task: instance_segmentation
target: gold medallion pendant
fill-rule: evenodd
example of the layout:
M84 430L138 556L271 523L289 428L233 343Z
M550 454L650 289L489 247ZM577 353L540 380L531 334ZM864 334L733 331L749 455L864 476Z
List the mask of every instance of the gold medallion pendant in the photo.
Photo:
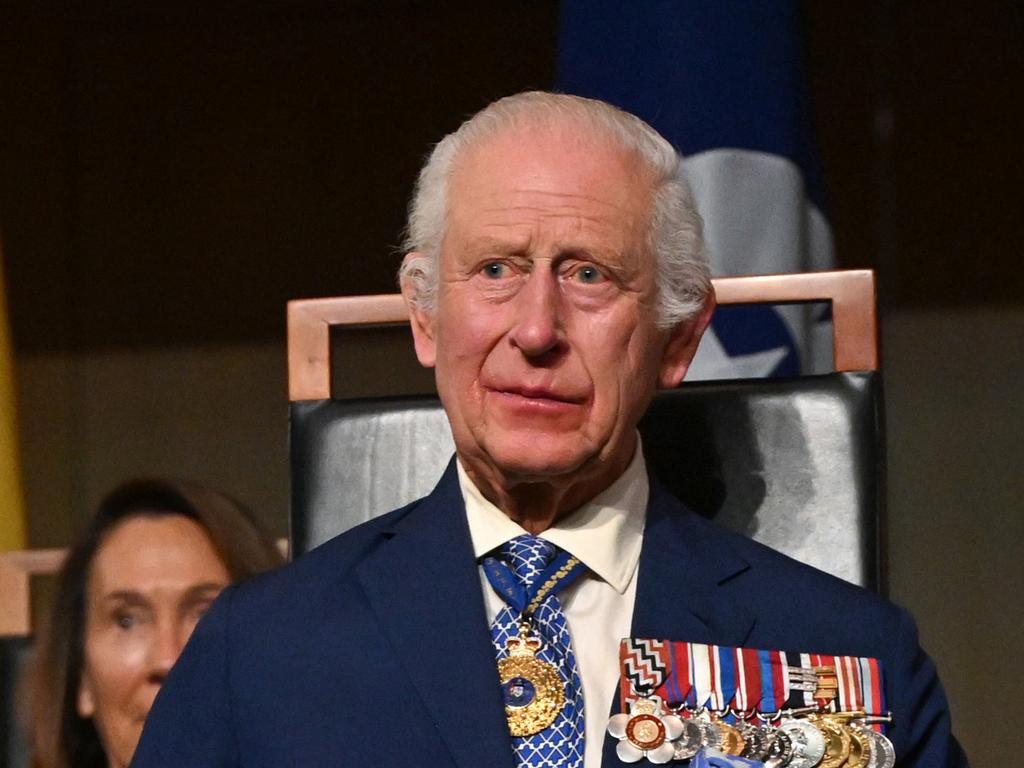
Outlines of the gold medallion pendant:
M538 733L553 723L565 702L564 684L556 668L535 655L541 644L539 640L530 638L523 633L519 637L508 640L509 656L497 662L505 704L505 710L511 735L522 737Z

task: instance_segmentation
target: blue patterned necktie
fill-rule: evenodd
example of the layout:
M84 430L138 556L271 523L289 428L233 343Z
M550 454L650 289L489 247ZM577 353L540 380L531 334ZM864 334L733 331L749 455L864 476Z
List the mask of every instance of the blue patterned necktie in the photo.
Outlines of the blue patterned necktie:
M583 764L584 742L583 690L565 616L557 596L551 593L538 607L533 618L533 631L544 642L536 657L556 667L565 684L565 704L555 720L549 727L531 736L511 737L519 768L581 768ZM500 558L511 570L527 590L536 579L554 559L557 549L552 543L531 535L521 535L507 542L499 548ZM518 636L518 613L506 604L497 615L490 630L498 661L508 656L507 640Z

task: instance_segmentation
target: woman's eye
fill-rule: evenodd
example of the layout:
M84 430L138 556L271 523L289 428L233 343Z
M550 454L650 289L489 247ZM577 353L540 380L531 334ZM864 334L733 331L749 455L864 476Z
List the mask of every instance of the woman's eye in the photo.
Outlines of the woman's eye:
M508 276L508 267L504 263L498 262L491 262L484 265L481 270L481 274L490 279L499 279Z
M134 628L138 623L138 617L130 613L119 613L115 615L115 622L118 627L122 629L127 630Z

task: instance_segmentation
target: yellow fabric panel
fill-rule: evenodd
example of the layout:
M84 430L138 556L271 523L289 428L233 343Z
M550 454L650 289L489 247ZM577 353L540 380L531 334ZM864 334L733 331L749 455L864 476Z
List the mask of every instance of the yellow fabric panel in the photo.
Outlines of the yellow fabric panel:
M7 313L5 285L3 277L2 248L0 248L0 551L25 548L26 540L23 495L21 480L17 420L15 400L14 359L13 347Z

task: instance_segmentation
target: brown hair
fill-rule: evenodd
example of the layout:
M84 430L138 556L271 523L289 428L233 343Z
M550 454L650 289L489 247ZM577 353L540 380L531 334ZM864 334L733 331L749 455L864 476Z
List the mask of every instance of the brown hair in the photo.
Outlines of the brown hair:
M83 666L83 637L85 621L85 595L92 561L110 531L127 519L140 516L183 515L202 526L234 581L279 566L284 560L272 539L258 527L251 513L237 501L213 489L185 482L154 479L132 480L114 489L105 497L77 543L71 548L61 572L48 628L42 635L28 687L31 720L29 729L34 768L106 768L107 758L91 719L79 717L76 702Z

